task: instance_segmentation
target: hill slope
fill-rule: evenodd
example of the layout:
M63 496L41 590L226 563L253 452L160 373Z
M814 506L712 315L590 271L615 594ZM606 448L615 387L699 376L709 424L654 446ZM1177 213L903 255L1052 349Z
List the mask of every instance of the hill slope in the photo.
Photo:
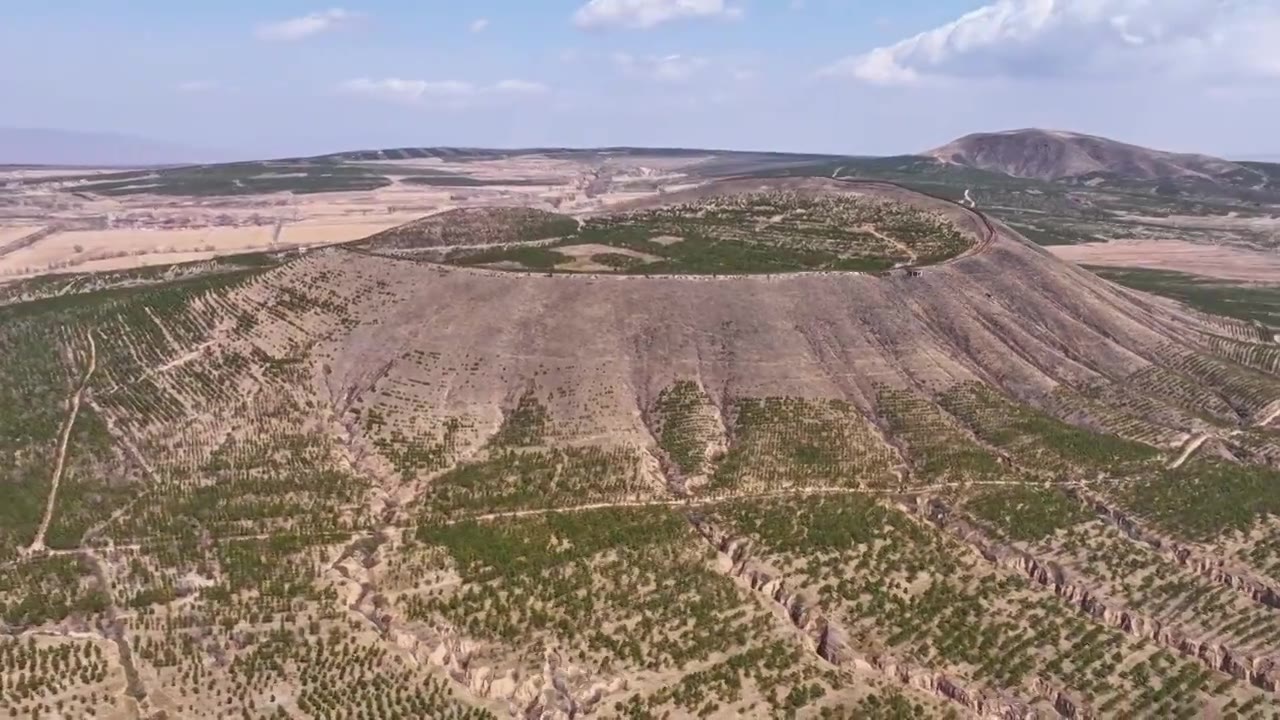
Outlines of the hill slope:
M353 717L374 706L405 717L887 717L1217 716L1275 705L1280 625L1273 568L1280 566L1280 440L1270 426L1280 412L1280 352L1268 327L1205 315L1115 286L1049 255L982 213L890 185L805 179L770 181L770 191L850 193L933 217L967 238L970 250L925 266L870 273L828 271L747 275L555 273L451 265L373 252L379 244L321 249L275 264L127 290L0 307L0 508L4 513L0 611L17 643L0 640L0 674L25 678L17 709L61 702L69 715L127 707L179 717L252 716ZM729 207L745 188L729 182L675 200ZM392 251L450 237L428 222L390 239ZM789 222L793 245L829 240L827 226ZM486 215L460 236L475 245L477 231L521 240ZM625 225L634 214L607 213L591 220ZM634 244L656 238L632 227Z
M1202 155L1169 153L1084 134L1038 129L1023 129L1003 132L971 134L922 154L942 161L1010 175L1015 177L1048 180L1083 177L1094 174L1108 174L1134 180L1153 180L1190 177L1213 178L1239 172L1242 167L1237 163Z

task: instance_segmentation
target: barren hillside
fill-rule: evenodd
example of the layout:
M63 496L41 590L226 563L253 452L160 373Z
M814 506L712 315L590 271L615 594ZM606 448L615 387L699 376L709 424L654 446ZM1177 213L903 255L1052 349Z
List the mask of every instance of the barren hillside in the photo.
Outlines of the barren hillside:
M0 306L0 559L1 563L0 701L24 714L57 706L66 716L321 717L479 717L1262 717L1279 709L1280 435L1280 351L1272 327L1207 315L1111 284L1049 254L980 212L889 184L809 180L739 180L591 213L579 227L522 211L440 216L371 239L262 264ZM485 255L404 253L425 246L478 246Z
M1152 180L1187 177L1212 178L1243 170L1237 163L1202 155L1168 153L1086 134L1037 129L1025 129L1001 132L971 134L923 154L942 161L1002 173L1016 177L1050 180L1099 174L1113 175L1132 180Z

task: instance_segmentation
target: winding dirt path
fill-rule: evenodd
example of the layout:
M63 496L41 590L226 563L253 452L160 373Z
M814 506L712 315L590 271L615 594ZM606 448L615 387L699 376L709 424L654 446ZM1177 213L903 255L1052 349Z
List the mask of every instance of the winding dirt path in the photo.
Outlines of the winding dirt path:
M1210 434L1201 434L1192 438L1187 442L1179 456L1168 465L1168 469L1176 469L1182 466L1195 452L1202 444L1213 436Z
M581 505L494 512L447 519L440 524L454 525L466 522L482 522L617 508L688 507L702 507L732 502L834 495L863 495L901 497L935 493L946 489L1007 486L1056 487L1075 487L1086 488L1096 485L1121 484L1127 480L1120 478L1100 478L1092 481L1032 482L1017 480L960 481L894 488L842 487L823 487L795 488L764 492L716 496L601 502Z
M59 441L50 490L41 523L31 544L27 549L27 553L34 553L45 549L44 539L52 518L64 469L69 437L78 415L83 395L96 368L96 348L91 330L87 335L89 347L88 363L84 374L70 398L68 413L63 425Z

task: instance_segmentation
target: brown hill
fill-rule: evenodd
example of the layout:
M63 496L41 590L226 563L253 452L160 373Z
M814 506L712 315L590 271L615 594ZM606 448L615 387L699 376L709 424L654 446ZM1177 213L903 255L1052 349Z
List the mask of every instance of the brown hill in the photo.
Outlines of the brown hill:
M1130 180L1153 180L1187 178L1214 178L1249 171L1236 163L1204 155L1165 152L1085 134L1039 129L1022 129L1000 132L971 134L922 154L942 161L1023 178L1054 180L1099 174L1111 175Z
M279 308L252 324L212 328L199 344L219 351L175 347L166 363L189 360L149 383L179 383L223 352L300 361L323 382L302 392L328 398L366 460L396 464L397 436L439 449L434 462L446 466L489 442L524 393L534 392L568 436L645 447L654 441L646 415L664 389L679 381L694 381L723 412L746 398L791 397L839 399L874 419L884 389L932 395L976 381L1024 403L1063 411L1071 420L1165 447L1200 431L1204 424L1166 397L1160 383L1185 375L1206 386L1212 415L1222 422L1248 425L1280 405L1280 383L1210 357L1225 353L1237 363L1271 363L1251 357L1259 332L1248 324L1213 320L1119 288L1046 253L1003 226L959 206L886 184L861 183L859 193L936 212L976 241L972 250L935 265L873 273L827 271L749 275L577 275L449 266L337 248L316 252L265 274L217 299L240 314L262 307ZM1104 408L1087 399L1103 391L1137 394L1132 409ZM772 181L774 187L793 190L826 183L833 191L848 192L851 184L807 179ZM376 423L357 422L352 410L375 410ZM760 190L755 182L724 185L737 192ZM166 422L150 430L171 437L173 425Z

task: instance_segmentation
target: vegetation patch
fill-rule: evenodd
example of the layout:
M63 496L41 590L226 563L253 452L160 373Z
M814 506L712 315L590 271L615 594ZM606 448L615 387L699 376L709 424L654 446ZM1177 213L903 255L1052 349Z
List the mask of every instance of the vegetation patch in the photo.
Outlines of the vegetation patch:
M355 247L376 252L400 251L463 246L502 245L543 240L565 236L577 232L578 222L572 217L529 208L506 207L502 208L461 208L430 216L383 231L351 245Z
M935 263L956 256L970 247L973 241L941 217L905 204L846 195L809 196L793 192L763 192L717 197L658 209L593 218L552 244L550 248L595 244L644 253L658 259L640 263L622 253L598 253L599 263L619 272L653 274L740 274L827 270L877 272L899 265ZM527 254L528 248L510 247L490 250L453 253L448 260L467 265L517 263L529 269L545 269L555 266L544 257ZM680 243L669 242L670 237L681 237Z
M667 510L604 510L506 521L421 527L419 541L446 549L466 584L458 590L408 596L403 605L411 619L443 619L471 636L500 640L521 649L549 644L568 650L601 668L678 668L752 643L752 635L768 627L768 616L743 601L731 580L709 569L702 545L683 518Z
M1019 486L999 486L985 489L965 501L964 509L980 523L1000 537L1015 541L1030 542L1041 540L1060 530L1094 519L1093 515L1077 501L1068 497L1056 488L1023 485Z
M708 491L713 493L776 490L784 488L886 486L891 482L892 451L876 436L870 424L855 408L843 401L814 401L795 398L740 399L734 406L735 421L733 425L729 450L714 472Z
M1176 469L1164 471L1124 485L1120 492L1126 506L1169 531L1189 540L1205 540L1226 531L1245 531L1261 518L1280 515L1280 472L1266 467L1239 464L1218 460L1193 460Z
M173 196L238 196L282 192L302 194L349 191L370 191L391 185L391 180L364 167L331 163L269 161L216 164L160 169L145 175L135 173L96 178L74 187L77 192L111 196L150 194Z
M653 495L653 486L645 477L637 455L627 448L612 449L589 446L571 448L505 449L492 452L485 459L457 465L431 481L431 491L423 502L424 518L449 517L562 507L601 502L636 500Z
M710 399L699 385L692 381L679 381L660 392L654 411L658 427L658 443L679 471L687 476L704 473L708 467L710 445L715 441L716 421Z
M1012 475L1012 471L1004 466L998 457L966 435L961 426L946 417L939 407L927 399L909 391L884 388L877 395L877 412L886 421L890 435L906 452L912 464L913 476L921 483L950 482L968 480L988 480L1004 475Z
M1207 313L1280 327L1280 286L1232 283L1214 278L1173 271L1137 268L1121 268L1088 266L1089 270L1106 279L1124 286L1174 299Z
M968 383L957 386L940 396L939 401L942 407L962 422L982 440L1008 453L1018 464L1031 469L1057 473L1105 473L1117 475L1155 465L1161 456L1153 447L1112 435L1097 433L1065 423L1029 406L1015 402L980 383Z

